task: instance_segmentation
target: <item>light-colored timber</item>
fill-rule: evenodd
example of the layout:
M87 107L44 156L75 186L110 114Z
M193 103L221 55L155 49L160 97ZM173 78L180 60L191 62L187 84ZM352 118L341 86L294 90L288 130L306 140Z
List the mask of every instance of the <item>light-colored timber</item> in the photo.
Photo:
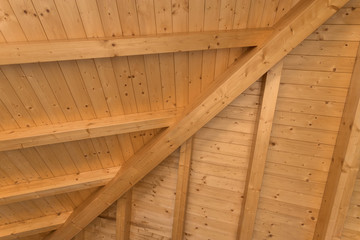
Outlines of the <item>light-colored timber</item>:
M175 120L179 110L161 110L163 111L140 113L132 114L114 117L101 118L97 119L72 122L60 124L48 125L29 128L24 128L5 131L0 132L0 151L12 150L17 149L44 145L78 140L133 132L137 131L148 130L167 127L171 125Z
M178 173L176 191L176 198L175 202L173 222L172 233L172 239L179 240L183 239L185 218L186 208L186 202L188 190L189 179L191 160L192 148L193 138L189 138L180 148L180 152Z
M342 230L344 225L355 184L360 165L360 77L360 47L357 53L357 57L346 101L339 131L333 155L328 178L320 210L319 217L315 231L314 240L336 239L340 239L342 235Z
M19 239L19 238L40 233L51 231L56 229L59 225L63 224L71 213L72 212L65 212L54 215L50 215L43 217L32 219L27 220L23 222L18 222L6 225L0 226L0 239L5 240Z
M91 188L93 187L102 186L109 182L115 175L119 169L119 167L112 167L114 168L103 169L75 174L57 177L34 181L27 183L23 183L11 185L0 187L0 205L40 198L53 195L77 191Z
M176 52L180 52L201 50L227 48L242 47L250 47L260 45L272 31L271 27L262 29L251 29L228 31L183 33L171 34L161 34L154 36L135 36L116 38L102 38L94 40L90 39L76 40L31 42L31 43L7 43L0 44L0 65L39 62L43 62L80 59L99 58L119 56L126 56L150 54Z
M340 8L348 1L332 1L330 6L328 1L321 0L309 1L302 1L281 20L275 25L273 34L261 45L251 51L216 79L213 85L200 96L195 102L185 109L185 113L171 126L151 141L124 164L114 179L75 210L66 223L46 238L47 240L62 239L70 239L74 236L104 210L120 197L178 147L222 110L254 82L271 68L321 24L335 13Z
M240 217L239 230L239 240L248 240L252 239L255 221L263 178L268 149L268 145L270 144L270 138L275 110L279 89L283 62L281 61L268 71L266 75L264 91L262 98L260 113L256 134L256 139L251 161L249 165L245 193L243 210Z
M130 236L131 217L132 199L132 190L128 190L117 202L116 207L116 240L129 240Z

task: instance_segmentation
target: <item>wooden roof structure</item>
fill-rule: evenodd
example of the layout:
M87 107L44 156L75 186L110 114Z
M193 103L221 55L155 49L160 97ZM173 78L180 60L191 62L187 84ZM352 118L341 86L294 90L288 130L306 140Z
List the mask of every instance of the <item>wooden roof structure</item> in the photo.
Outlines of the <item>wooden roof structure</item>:
M0 0L0 239L45 240L138 240L143 239L232 240L268 239L289 240L360 240L360 0L332 0Z

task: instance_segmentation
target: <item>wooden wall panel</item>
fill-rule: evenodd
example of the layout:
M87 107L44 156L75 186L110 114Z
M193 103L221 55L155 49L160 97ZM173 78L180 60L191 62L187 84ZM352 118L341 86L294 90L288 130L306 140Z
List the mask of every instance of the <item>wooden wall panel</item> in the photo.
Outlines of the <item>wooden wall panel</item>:
M135 185L132 191L132 205L131 216L130 239L171 239L172 221L175 198L178 162L179 158L179 151L176 151L166 160L141 181ZM75 239L91 240L100 239L116 239L116 204L113 204L82 231L77 235Z
M161 164L142 180L133 188L132 211L130 233L130 239L171 239L172 233L172 224L173 212L175 204L175 197L177 178L177 172L179 157L179 151L177 150Z
M184 239L236 239L237 229L241 208L241 204L244 192L247 169L254 137L255 124L259 108L261 89L261 82L256 82L252 86L205 126L195 135L193 145L192 163L190 173L187 208L185 224L185 232Z
M336 25L324 25L290 53L284 60L284 67L272 133L259 206L255 228L254 239L312 239L329 167L339 127L345 100L354 63L354 57L359 43L348 37L352 32L339 33ZM344 11L342 10L327 23L336 24L335 19ZM328 27L333 31L335 38L323 30Z

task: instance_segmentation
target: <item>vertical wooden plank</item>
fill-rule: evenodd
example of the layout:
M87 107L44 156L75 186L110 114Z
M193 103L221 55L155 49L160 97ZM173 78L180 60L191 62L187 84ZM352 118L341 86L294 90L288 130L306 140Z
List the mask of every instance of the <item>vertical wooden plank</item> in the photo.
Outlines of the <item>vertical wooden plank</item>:
M272 27L275 20L279 0L266 0L264 7L264 9L266 9L267 10L263 12L260 26L263 27Z
M90 38L103 37L105 36L101 20L99 11L96 0L76 0L79 11L87 37Z
M116 223L116 240L128 240L130 236L131 216L132 196L132 191L130 190L121 197L117 202Z
M251 1L251 5L247 25L248 28L255 28L259 26L260 26L263 13L264 9L265 0L253 0L255 1Z
M56 123L66 122L65 116L61 109L57 100L53 93L39 64L26 64L20 65L25 75L31 86L36 94L36 97L40 99L41 104L44 108L48 115L51 122Z
M75 0L55 0L55 4L65 30L68 38L71 39L81 38L85 38L86 34L83 25L78 8Z
M160 66L159 63L159 57L158 53L153 55L146 55L144 56L145 64L145 68L148 84L149 96L151 108L152 111L161 110L164 108L163 104L163 100L161 84Z
M58 39L67 39L67 37L65 31L55 4L53 0L32 0L33 3L38 15L45 32L49 40Z
M63 73L64 77L73 97L82 118L83 119L91 119L95 118L95 113L89 96L86 90L86 88L82 79L80 71L75 61L63 61L59 63L60 67Z
M203 91L213 82L215 73L216 50L208 50L203 52L202 77L201 91ZM219 25L220 7L220 0L205 0L205 7L204 30L207 31L213 31L218 30Z
M176 92L176 107L183 107L188 104L189 96L189 53L174 53L175 78ZM189 3L188 0L172 0L172 13L173 31L174 33L181 32L187 32L188 30Z
M360 83L360 48L358 48L357 56L344 109L340 127L331 163L328 177L316 227L314 236L314 240L340 239L346 217L356 178L360 165Z
M183 239L184 229L184 225L186 209L186 204L188 188L191 161L192 149L192 143L194 139L190 138L181 146L180 151L180 155L179 162L177 183L176 192L176 198L175 203L173 220L172 237L173 240L179 240Z
M149 98L150 102L151 110L159 110L163 109L163 102L160 71L159 58L158 53L153 55L145 55L144 58L145 69L148 86ZM142 35L157 34L159 29L163 29L167 27L160 27L161 23L160 19L157 19L159 15L166 15L164 12L168 9L162 7L162 1L138 1L139 9L139 13L140 31ZM154 11L151 10L154 9Z
M10 129L14 129L19 128L19 126L13 118L10 113L7 109L5 105L3 104L1 100L0 101L0 126L1 130Z
M82 119L73 97L58 63L56 62L49 62L47 63L41 63L40 65L44 73L47 80L48 81L53 92L56 97L65 116L68 121L78 121Z
M2 19L1 30L2 33L7 42L18 41L25 41L27 40L23 31L21 27L13 10L8 1L0 1L0 12L3 12L4 16Z
M266 76L264 92L261 107L258 125L257 127L256 138L251 161L249 165L246 184L244 202L239 222L238 239L243 240L251 240L253 232L260 193L264 171L270 137L278 92L280 84L280 81L283 62L281 61L271 69L268 72Z
M174 108L176 105L176 95L175 76L174 53L167 53L165 54L160 54L159 59L161 79L161 84L163 96L163 104L165 109ZM173 33L172 16L172 8L171 1L165 0L160 0L155 2L154 7L155 8L156 26L156 33Z
M201 88L202 72L201 73L202 66L202 58L203 56L202 51L193 51L189 53L189 100L190 104L201 92ZM197 1L189 1L189 32L203 31L204 13L205 4L204 0L199 0Z
M250 10L251 2L253 1L249 0L239 0L241 1L236 1L236 4L234 16L233 29L243 29L247 27L247 22ZM234 48L230 50L229 57L229 61L228 65L230 65L238 59L240 55L244 52L245 49L241 48Z
M107 103L105 99L103 88L102 88L98 74L94 61L91 59L87 59L89 60L85 60L77 61L77 62L79 69L86 88L89 95L97 117L108 117L111 115L110 114Z
M119 91L118 90L118 86L116 81L116 77L114 72L112 63L110 58L97 58L99 59L94 59L99 77L105 97L110 113L111 116L115 116L124 114L123 104L122 104Z
M5 91L3 96L7 96L7 99L11 99L11 101L15 100L14 95L17 95L22 102L24 106L28 111L35 123L38 125L52 124L47 113L33 88L19 65L6 65L1 67L4 74L9 81L3 80L1 82L1 86ZM11 85L15 91L15 92L11 89ZM24 114L23 117L27 117Z
M151 110L149 97L145 69L144 57L142 56L130 56L132 57L128 57L129 64L129 68L131 73L131 78L133 85L133 92L134 90L137 106L138 113L139 112L146 112Z
M122 32L116 1L114 0L97 0L97 4L99 9L100 16L102 21L102 25L104 30L105 36L110 37L118 37L122 36Z
M119 89L120 96L122 103L126 103L123 106L125 114L136 113L137 109L135 97L133 89L132 76L130 72L127 57L117 57L112 59L111 59L117 83L117 85Z
M222 0L221 3L220 9L219 26L219 30L228 30L232 29L236 1L232 0ZM228 62L230 50L228 49L220 49L216 51L216 57L215 72L214 76L215 78L226 70L228 66Z
M31 1L32 0L25 0L21 1L13 0L9 0L10 4L15 13L16 16L28 40L32 41L43 40L47 40L47 37L42 26L37 13Z
M168 53L166 54L162 54L158 57L160 57L160 67L162 84L163 98L164 109L176 108L176 105L175 86L175 82L174 75L175 77L174 60L173 55L172 53Z

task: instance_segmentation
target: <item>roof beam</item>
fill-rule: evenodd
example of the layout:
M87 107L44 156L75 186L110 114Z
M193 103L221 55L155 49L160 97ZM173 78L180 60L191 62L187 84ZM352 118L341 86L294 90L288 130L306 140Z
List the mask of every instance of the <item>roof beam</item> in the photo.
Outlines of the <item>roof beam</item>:
M124 194L128 190L145 176L176 149L222 110L253 83L264 74L304 39L347 2L346 0L333 0L329 6L329 0L305 0L300 2L274 26L274 33L261 45L251 50L235 63L224 73L218 76L212 85L201 94L193 103L186 107L183 115L179 117L175 123L154 138L127 161L126 161L112 181L111 181L88 199L76 209L63 226L44 239L51 240L63 240L70 239L86 226L103 211Z
M253 149L252 158L249 165L247 176L245 194L239 225L238 235L239 235L238 239L243 240L251 240L252 238L258 204L267 156L268 147L270 140L272 126L276 104L280 83L283 61L281 61L270 70L269 70L266 76L264 92L262 99L261 107L257 129L255 144Z
M189 179L191 162L192 148L193 138L189 138L180 148L180 154L178 172L175 203L173 219L172 238L174 240L182 240L183 238L185 218L187 196Z
M90 138L100 137L118 134L128 133L138 131L167 127L176 121L177 110L161 110L163 111L140 113L132 114L120 116L80 121L49 125L9 130L0 132L0 151L12 150L43 145L72 141Z
M163 34L151 36L136 36L116 38L86 39L76 40L50 41L17 43L6 43L0 44L0 65L39 62L43 62L67 60L96 58L137 55L178 52L213 49L256 46L262 43L272 31L271 27L262 29L250 29L221 31L168 34Z
M20 239L18 238L32 235L46 232L51 231L55 229L65 222L71 213L72 212L64 212L54 215L50 215L46 216L14 223L3 225L0 226L0 239L5 240Z
M114 168L103 169L56 177L34 181L26 183L22 183L0 187L0 205L3 205L15 202L24 201L59 194L82 190L94 187L102 186L109 182L116 174L120 167L112 167Z
M360 78L360 49L359 47L346 101L344 109L341 123L330 167L328 178L326 185L323 199L319 214L314 236L313 240L334 239L340 239L355 183L357 174L360 166Z
M132 189L131 189L125 193L117 202L116 221L116 240L129 240L130 238L131 215L132 201Z

